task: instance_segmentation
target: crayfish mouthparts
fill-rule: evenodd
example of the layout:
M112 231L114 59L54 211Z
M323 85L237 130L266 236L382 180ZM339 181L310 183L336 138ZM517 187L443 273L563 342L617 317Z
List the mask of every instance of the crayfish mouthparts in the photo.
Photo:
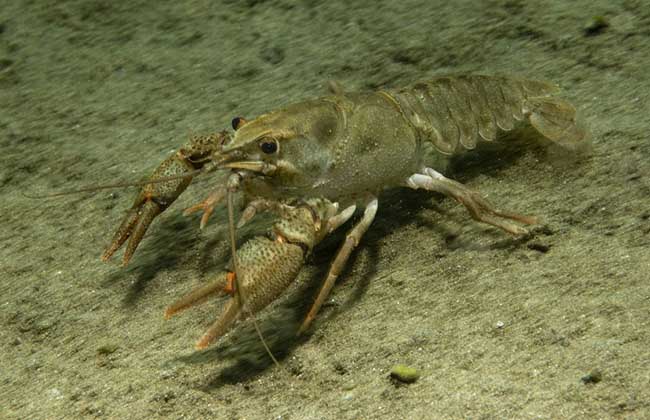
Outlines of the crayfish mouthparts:
M271 175L277 170L277 166L267 162L259 161L236 161L234 162L228 162L224 164L220 165L220 168L225 168L247 170L253 172L260 173L264 175Z

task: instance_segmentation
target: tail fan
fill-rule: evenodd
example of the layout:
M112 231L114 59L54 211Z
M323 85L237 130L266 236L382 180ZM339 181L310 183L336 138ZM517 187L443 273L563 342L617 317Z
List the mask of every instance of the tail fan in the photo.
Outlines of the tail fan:
M587 148L589 138L588 131L577 117L576 110L571 104L564 100L556 97L536 97L527 99L525 106L525 112L529 114L530 123L539 133L552 142L566 149L578 151Z

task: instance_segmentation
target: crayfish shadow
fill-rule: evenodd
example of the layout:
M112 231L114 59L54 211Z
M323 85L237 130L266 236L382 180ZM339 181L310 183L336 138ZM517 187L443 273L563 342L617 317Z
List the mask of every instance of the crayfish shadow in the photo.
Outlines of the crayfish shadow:
M538 161L547 161L554 149L553 145L529 126L520 126L512 131L505 133L501 132L495 141L479 141L475 149L460 154L451 158L446 176L451 177L460 182L467 182L479 176L488 174L492 177L499 177L501 172L516 164L525 154L532 154Z
M182 265L192 252L192 249L195 245L198 228L195 219L185 217L178 213L165 218L154 225L147 233L145 238L138 248L129 267L125 269L121 268L109 274L104 282L106 286L117 285L122 289L124 278L135 275L135 280L130 284L122 302L124 307L133 307L141 299L152 280L161 272L173 270Z
M174 361L190 365L215 365L215 371L198 387L205 391L216 389L226 385L245 383L250 381L274 365L257 333L253 320L249 318L248 320L238 323L228 335L211 348L175 358ZM321 283L315 284L315 280L324 278L327 267L309 265L304 268L296 282L284 295L263 311L256 315L255 320L264 339L274 357L289 374L297 376L303 373L301 365L290 357L293 349L311 338L309 333L297 336L297 332L311 302L311 290ZM232 362L224 367L223 362Z
M378 253L375 247L378 242L364 244L364 252L369 254L360 277L355 281L354 291L342 306L329 300L324 305L309 331L301 335L296 334L316 295L328 271L331 258L345 236L346 229L343 228L317 248L308 260L296 281L282 297L256 316L255 320L267 345L276 359L289 374L298 376L304 373L299 361L289 357L294 348L312 339L318 328L349 307L361 297L370 281L376 273ZM253 323L250 319L238 324L228 335L212 348L176 358L177 362L194 365L198 364L207 365L226 361L233 361L230 365L225 367L219 363L216 372L200 387L207 391L226 385L248 382L274 365L258 335ZM344 281L349 275L359 253L354 252L339 280Z

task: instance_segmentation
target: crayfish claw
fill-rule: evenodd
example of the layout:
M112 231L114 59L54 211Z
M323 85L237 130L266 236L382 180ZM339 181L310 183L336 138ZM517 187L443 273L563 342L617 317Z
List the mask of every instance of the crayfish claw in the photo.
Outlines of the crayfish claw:
M123 244L129 237L134 225L138 222L138 209L131 209L120 225L110 243L102 254L100 259L104 262L107 262L112 256Z
M337 205L326 200L316 200L301 206L293 207L280 203L254 199L249 208L271 210L280 216L268 236L256 236L247 241L237 252L238 274L228 271L209 284L196 289L169 306L164 313L166 319L181 311L205 301L208 297L217 294L230 296L219 318L213 323L196 344L196 350L202 350L228 332L238 320L244 320L255 315L276 299L291 285L298 275L309 252L323 237L348 219L354 211L354 206L347 208L339 217ZM327 229L320 229L321 221ZM329 224L330 219L335 219L333 225Z
M240 312L241 306L237 297L236 296L230 299L229 299L220 317L213 323L203 335L200 340L196 343L195 348L198 350L202 350L209 346L213 342L225 334L235 322Z
M154 172L150 178L152 182L144 185L135 200L133 205L123 220L110 243L100 258L105 262L129 239L123 258L123 266L127 265L152 222L159 215L173 203L192 181L192 175L182 176L196 169L190 161L184 155L179 152L163 161ZM175 179L164 180L165 177L179 177Z
M166 308L164 315L165 319L169 319L174 315L182 311L205 301L212 295L223 295L229 293L228 288L230 284L230 273L226 273L225 275L221 275L215 280L190 292Z
M116 232L111 242L102 255L101 258L104 262L108 261L111 257L124 243L127 239L129 240L123 258L123 266L126 266L135 252L144 235L154 219L157 216L162 212L160 205L151 199L146 198L142 201L138 200L139 204L134 205L124 219L122 223Z
M148 200L143 204L141 209L138 212L138 219L131 232L128 244L123 256L123 266L126 266L135 252L144 235L156 216L157 217L162 211L161 208L155 201Z

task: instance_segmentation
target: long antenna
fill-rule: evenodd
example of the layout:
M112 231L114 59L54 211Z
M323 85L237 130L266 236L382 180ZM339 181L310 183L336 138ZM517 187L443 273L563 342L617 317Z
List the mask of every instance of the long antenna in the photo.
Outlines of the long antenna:
M235 272L235 278L233 282L234 290L236 297L239 301L242 309L248 312L247 315L252 318L253 325L267 353L277 367L281 367L265 340L257 323L255 315L245 306L243 292L239 286L239 280L240 278L236 253L236 248L234 214L233 195L234 183L234 179L238 179L239 175L234 172L228 180L227 198L228 218L233 271Z
M203 173L206 167L187 172L181 175L177 175L133 182L123 182L111 184L93 185L82 187L78 189L45 194L41 195L34 195L23 193L25 197L34 199L43 198L49 198L70 195L87 192L93 192L102 190L138 186L160 183L194 176Z

